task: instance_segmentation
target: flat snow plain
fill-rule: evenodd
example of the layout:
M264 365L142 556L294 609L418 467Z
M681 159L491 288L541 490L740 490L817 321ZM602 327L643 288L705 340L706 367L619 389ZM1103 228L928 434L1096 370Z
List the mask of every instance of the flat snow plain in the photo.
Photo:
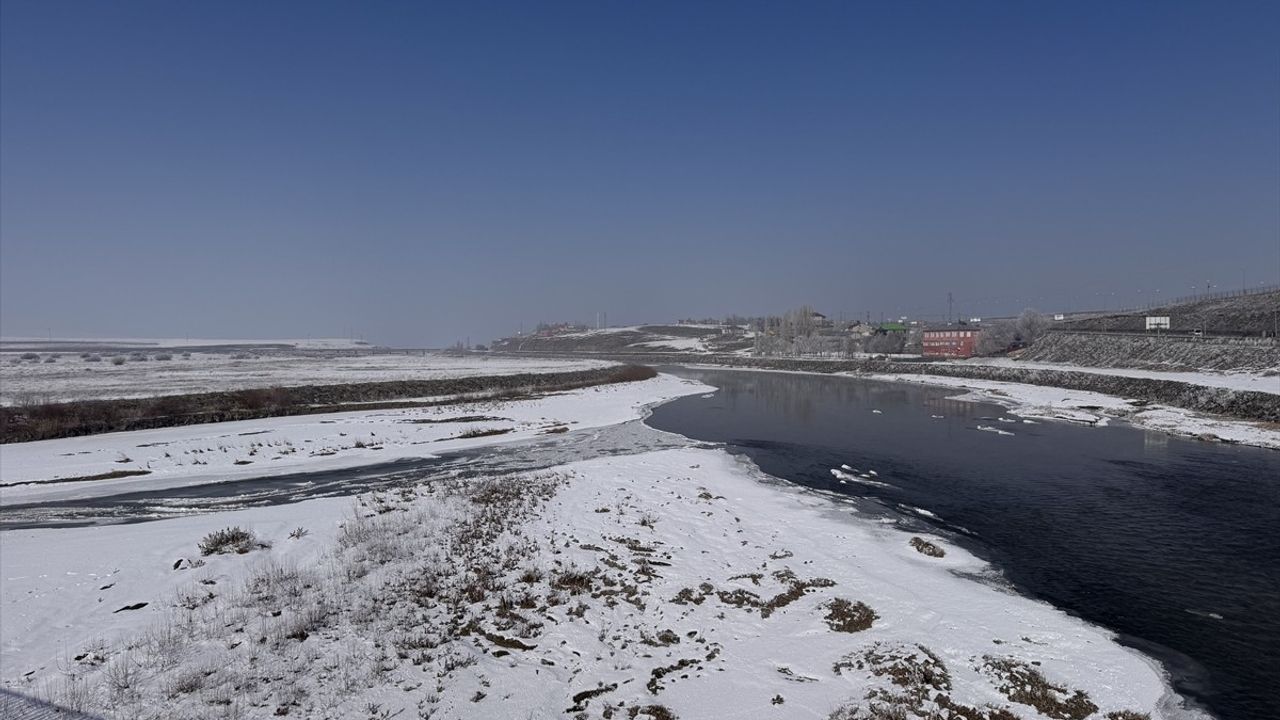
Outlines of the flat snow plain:
M1047 717L1010 697L1013 686L1038 678L1062 689L1051 695L1064 701L1079 689L1098 710L1089 717L1127 709L1159 718L1187 717L1154 662L1118 644L1110 633L1004 589L984 562L936 537L946 557L928 557L909 546L910 536L838 499L780 483L719 450L690 447L570 463L551 472L485 484L340 498L119 526L3 532L0 541L0 675L9 688L121 717L561 717L569 707L593 717L657 717L657 705L683 718L825 717L845 705L866 709L868 693L926 698L906 701L911 714L936 709L939 692L954 706L1005 708L1017 718ZM420 440L457 433L457 425L400 423L421 410L313 416L300 429L269 420L104 436L3 448L4 478L50 473L76 442L97 447L89 453L146 452L231 442L227 463L258 443L259 456L278 451L280 440L330 447L364 436L383 443L383 452L351 447L339 462L363 463L421 451ZM654 402L711 388L662 375L654 380L578 391L517 403L450 408L439 415L503 415L528 438L552 426L589 427L640 418ZM206 534L233 524L250 530L269 547L202 558L195 545ZM172 466L170 479L199 481L180 465ZM840 608L855 610L853 622L841 623ZM34 453L13 466L11 452ZM453 442L488 443L507 436ZM490 525L479 520L501 507Z
M307 352L280 350L225 352L195 352L184 358L180 348L169 353L171 360L155 360L156 348L140 349L149 360L129 360L130 352L106 353L100 362L86 362L76 353L58 353L55 362L43 362L51 353L37 353L40 359L23 361L21 352L0 353L0 404L10 405L25 401L49 402L142 397L285 386L336 384L379 381L447 379L481 375L556 372L598 368L612 363L594 360L551 360L473 355L462 357L430 352L395 352L371 350L332 352ZM109 358L119 355L127 360L121 365L113 365Z

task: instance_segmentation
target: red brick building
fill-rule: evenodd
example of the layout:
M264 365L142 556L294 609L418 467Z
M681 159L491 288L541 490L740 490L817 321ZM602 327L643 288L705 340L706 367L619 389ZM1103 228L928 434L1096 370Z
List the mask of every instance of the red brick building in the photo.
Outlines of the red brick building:
M924 357L967 358L976 355L976 344L981 331L977 328L969 326L954 326L950 327L923 330L923 353Z

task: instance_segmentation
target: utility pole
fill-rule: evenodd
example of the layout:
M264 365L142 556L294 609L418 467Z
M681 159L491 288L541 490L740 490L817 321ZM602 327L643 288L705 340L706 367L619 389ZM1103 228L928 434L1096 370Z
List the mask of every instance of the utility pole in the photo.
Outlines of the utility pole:
M947 324L951 324L953 316L953 296L951 292L948 292L948 311Z

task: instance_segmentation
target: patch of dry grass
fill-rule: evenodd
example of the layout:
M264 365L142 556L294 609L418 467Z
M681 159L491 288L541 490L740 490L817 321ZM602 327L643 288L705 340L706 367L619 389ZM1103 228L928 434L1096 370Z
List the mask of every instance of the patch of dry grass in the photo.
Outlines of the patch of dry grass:
M939 546L918 536L913 536L908 543L921 554L931 557L940 558L945 556L945 550Z
M861 602L853 602L843 598L835 598L827 605L828 611L824 618L831 629L838 632L853 633L869 629L878 616L873 609Z
M1059 720L1082 720L1098 710L1085 692L1053 684L1037 669L1026 662L1016 658L984 656L981 670L995 680L998 691L1014 702L1031 706L1045 716Z

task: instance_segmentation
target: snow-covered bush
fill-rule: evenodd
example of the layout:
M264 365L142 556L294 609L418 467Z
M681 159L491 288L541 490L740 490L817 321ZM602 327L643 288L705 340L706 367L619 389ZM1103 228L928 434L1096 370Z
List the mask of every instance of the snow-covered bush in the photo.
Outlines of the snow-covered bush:
M253 533L237 526L227 528L210 533L199 543L199 548L202 555L223 554L233 553L244 554L256 548L264 548L270 546L258 540Z

